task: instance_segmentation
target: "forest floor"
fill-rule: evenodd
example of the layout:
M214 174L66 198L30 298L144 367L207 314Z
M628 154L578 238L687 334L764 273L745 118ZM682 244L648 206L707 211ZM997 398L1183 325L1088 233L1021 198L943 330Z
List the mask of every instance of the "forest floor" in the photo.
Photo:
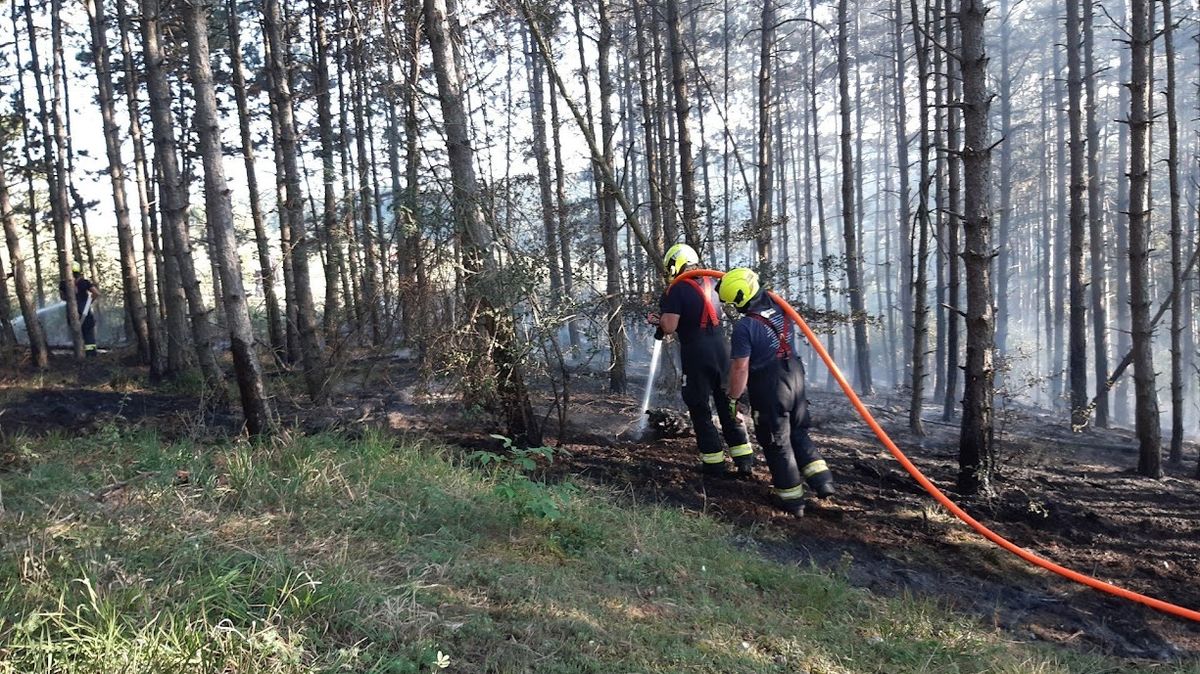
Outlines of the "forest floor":
M642 501L702 512L740 528L757 549L779 562L811 564L843 574L851 584L885 596L914 596L975 617L1017 642L1049 642L1074 650L1167 663L1200 657L1200 626L1094 591L1032 567L985 541L934 503L879 444L838 392L812 391L813 433L838 481L839 493L831 502L813 505L802 520L784 516L769 505L769 474L761 462L752 479L700 479L692 437L640 440L637 399L606 394L599 379L582 373L572 378L570 415L559 439L547 386L536 387L548 429L547 442L565 450L542 474L547 480L580 479L617 487ZM953 491L957 452L957 424L940 422L940 410L925 410L927 437L917 439L907 432L905 404L899 396L875 395L865 402L917 467L975 517L1011 541L1056 562L1120 586L1190 608L1200 608L1200 489L1193 478L1198 448L1188 444L1183 467L1167 467L1167 478L1154 481L1135 475L1136 444L1130 432L1117 429L1072 433L1059 415L1011 404L999 415L999 473L991 499L959 498ZM0 372L0 430L3 436L83 435L113 420L153 427L168 435L228 434L233 417L200 413L204 405L182 385L167 390L146 388L110 355L82 369L68 366L31 379ZM469 449L498 449L485 417L462 408L453 390L421 385L411 365L394 358L359 362L342 376L329 402L319 408L278 400L282 423L309 432L383 427L404 435L430 436ZM658 403L682 409L673 394L665 393Z

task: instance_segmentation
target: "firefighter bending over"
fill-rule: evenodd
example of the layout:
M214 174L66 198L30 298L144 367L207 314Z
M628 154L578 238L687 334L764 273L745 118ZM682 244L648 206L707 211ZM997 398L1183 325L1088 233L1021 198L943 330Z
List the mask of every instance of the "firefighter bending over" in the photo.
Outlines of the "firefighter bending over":
M718 286L720 300L735 307L742 315L733 328L728 397L732 405L747 391L755 426L755 435L764 452L779 505L787 512L800 517L804 513L805 482L822 499L835 494L832 473L809 437L810 418L806 396L804 368L792 343L790 322L782 309L761 289L757 273L744 267L728 271Z
M682 398L689 411L701 457L701 471L707 475L727 476L728 468L722 443L722 434L739 475L751 475L755 457L744 425L730 405L723 386L727 377L728 357L724 336L721 330L715 281L711 278L675 280L685 271L699 267L699 255L690 245L680 243L670 247L663 262L672 281L660 301L661 315L651 314L649 323L659 326L654 337L661 340L666 335L677 334L680 342L681 368L683 377ZM722 431L719 435L713 422L710 401L715 403Z

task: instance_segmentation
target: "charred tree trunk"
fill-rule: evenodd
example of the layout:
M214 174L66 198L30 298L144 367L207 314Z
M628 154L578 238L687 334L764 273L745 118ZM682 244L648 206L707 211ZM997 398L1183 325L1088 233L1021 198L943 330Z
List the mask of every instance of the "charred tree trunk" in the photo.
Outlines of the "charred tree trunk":
M911 292L913 297L913 319L911 381L909 424L910 430L917 436L925 435L921 415L924 398L925 375L928 343L927 269L930 218L929 213L930 161L929 156L931 146L928 127L929 103L928 98L929 66L928 39L920 28L920 18L916 0L911 0L912 22L918 69L920 124L920 183L918 191L917 221L918 225L915 270Z
M1083 77L1080 55L1081 31L1079 5L1085 0L1066 0L1066 45L1068 65L1068 106L1070 155L1069 252L1069 367L1071 422L1074 428L1081 428L1086 424L1088 415L1087 378L1086 303L1083 254L1086 226L1084 203L1087 187L1084 175L1085 152L1082 118L1082 91Z
M1167 81L1165 91L1168 132L1168 162L1170 222L1170 258L1171 279L1170 290L1172 319L1170 329L1170 384L1172 407L1172 430L1169 453L1170 464L1177 465L1182 463L1184 423L1184 394L1182 337L1184 329L1184 321L1182 288L1183 282L1183 235L1180 211L1178 122L1175 97L1176 87L1176 76L1174 42L1174 29L1172 17L1172 0L1161 0L1164 23L1163 31Z
M962 427L960 436L958 485L960 492L970 494L989 491L992 465L994 353L994 322L990 267L993 247L990 214L991 179L988 116L990 96L987 90L984 27L986 10L981 0L961 0L957 16L960 30L964 125L963 165L965 181L964 220L965 241L963 256L966 268L967 288L967 335Z
M901 342L906 353L902 360L904 372L898 381L909 381L913 359L911 351L912 301L911 279L912 263L911 236L912 226L910 200L909 171L909 139L907 131L907 105L905 99L905 76L907 67L903 35L904 21L902 0L895 0L893 8L894 18L893 42L894 48L894 83L895 135L897 146L897 172L899 176L899 190L898 194L900 293L899 309L902 328Z
M945 213L946 225L946 239L945 244L948 260L948 299L946 349L944 376L943 421L951 421L958 402L958 376L961 366L959 358L960 314L959 299L961 254L959 240L959 231L962 224L960 206L962 186L961 171L961 150L959 146L959 112L961 104L961 79L959 63L954 56L960 36L956 34L951 0L945 0L944 20L946 33L946 46L950 53L946 59L948 79L947 86L948 104L946 138L947 146L946 157L948 180L947 190L948 206ZM1008 241L1001 241L1000 250L1008 250ZM999 273L1006 274L1002 268Z
M1139 444L1138 473L1155 478L1162 477L1159 415L1153 358L1153 328L1150 317L1150 280L1149 264L1150 232L1149 182L1150 176L1150 150L1148 139L1151 122L1149 114L1151 91L1149 74L1151 46L1153 39L1152 0L1131 0L1130 46L1131 54L1130 104L1127 122L1130 128L1129 179L1129 269L1135 396L1135 423Z

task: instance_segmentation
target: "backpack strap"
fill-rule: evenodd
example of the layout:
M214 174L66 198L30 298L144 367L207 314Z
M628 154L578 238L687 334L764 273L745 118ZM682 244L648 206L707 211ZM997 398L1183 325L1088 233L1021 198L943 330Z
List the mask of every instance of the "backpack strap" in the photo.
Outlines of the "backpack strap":
M777 341L776 357L780 359L788 359L792 354L792 350L790 344L790 326L785 318L782 331L768 318L757 312L747 311L745 315L767 327L775 337ZM776 308L771 311L778 311Z
M709 277L703 279L703 285L692 278L683 279L683 281L691 286L700 296L704 304L704 311L701 317L700 328L714 328L719 325L719 317L715 307L712 301L711 296L714 286L713 280Z

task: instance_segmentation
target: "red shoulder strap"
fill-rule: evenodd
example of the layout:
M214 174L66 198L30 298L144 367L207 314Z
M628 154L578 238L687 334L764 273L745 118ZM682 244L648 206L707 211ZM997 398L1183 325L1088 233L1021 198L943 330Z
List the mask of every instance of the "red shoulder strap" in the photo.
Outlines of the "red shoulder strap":
M703 301L705 307L700 326L702 328L710 328L719 325L719 318L715 307L711 300L711 294L713 286L713 280L709 277L704 277L704 287L699 283L693 279L689 278L682 280L688 284L699 294Z
M767 327L775 336L778 343L776 352L776 356L780 358L785 358L790 357L791 353L790 336L790 327L788 322L785 317L782 331L775 327L775 324L769 319L756 312L747 312L745 315Z

